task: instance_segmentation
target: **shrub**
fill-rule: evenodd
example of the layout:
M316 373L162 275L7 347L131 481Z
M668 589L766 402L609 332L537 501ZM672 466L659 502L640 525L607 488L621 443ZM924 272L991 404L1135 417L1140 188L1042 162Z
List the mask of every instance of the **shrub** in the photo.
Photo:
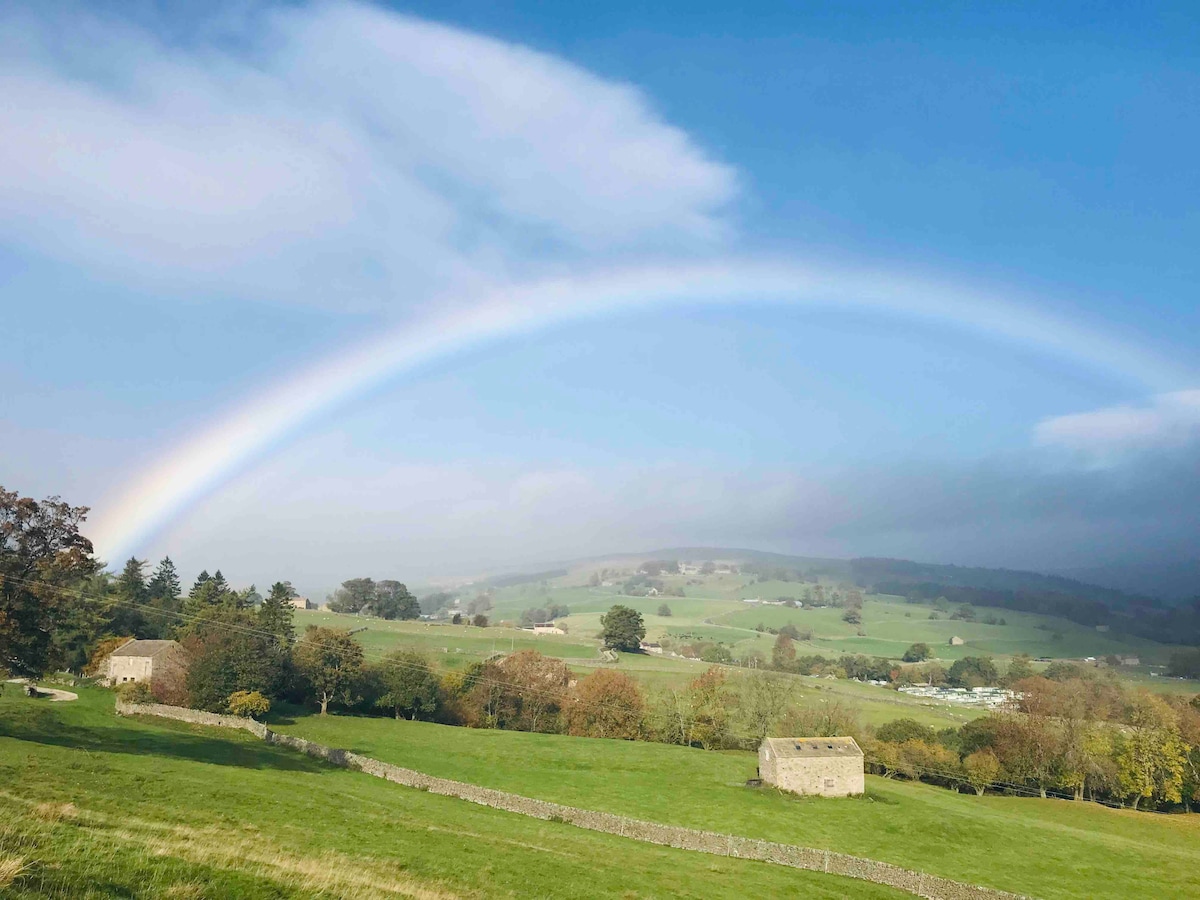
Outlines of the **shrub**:
M266 714L270 708L270 700L257 691L235 691L228 697L228 711L234 715L247 718L256 718Z
M150 687L146 682L126 682L118 686L116 690L119 698L124 702L138 704L156 702Z

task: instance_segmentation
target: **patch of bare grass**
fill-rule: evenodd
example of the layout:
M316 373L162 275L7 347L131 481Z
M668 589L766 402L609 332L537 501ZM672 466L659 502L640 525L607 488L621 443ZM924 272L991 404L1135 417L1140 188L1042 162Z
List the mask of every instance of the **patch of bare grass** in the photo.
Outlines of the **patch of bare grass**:
M22 858L14 856L0 857L0 889L9 887L26 872L29 866Z
M80 813L74 803L56 803L44 802L36 805L32 808L32 814L46 822L56 822L77 819Z

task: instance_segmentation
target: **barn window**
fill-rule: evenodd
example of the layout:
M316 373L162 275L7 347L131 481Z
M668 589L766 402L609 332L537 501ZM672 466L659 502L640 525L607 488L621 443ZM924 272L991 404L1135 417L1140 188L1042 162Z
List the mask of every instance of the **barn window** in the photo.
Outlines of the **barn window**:
M830 779L826 778L825 781L825 788L830 789L834 788L835 784L834 779Z

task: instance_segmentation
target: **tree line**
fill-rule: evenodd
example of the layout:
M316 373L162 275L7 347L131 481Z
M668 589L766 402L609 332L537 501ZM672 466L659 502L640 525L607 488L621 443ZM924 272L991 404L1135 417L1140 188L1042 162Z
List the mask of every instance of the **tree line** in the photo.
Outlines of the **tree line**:
M864 746L873 769L886 777L905 777L956 787L969 786L981 794L988 789L1083 799L1142 808L1190 810L1200 798L1200 697L1161 695L1142 689L1127 690L1116 678L1089 667L1062 662L1044 673L1018 679L1012 684L1019 698L1013 710L996 711L957 728L935 730L907 718L882 726Z

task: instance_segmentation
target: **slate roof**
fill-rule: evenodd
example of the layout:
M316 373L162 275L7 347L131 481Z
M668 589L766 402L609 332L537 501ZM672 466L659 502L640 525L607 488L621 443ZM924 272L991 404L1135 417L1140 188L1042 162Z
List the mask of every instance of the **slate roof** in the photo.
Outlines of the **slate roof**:
M127 642L112 653L111 656L118 657L152 657L168 649L181 647L178 642L171 640L141 640L135 639Z
M765 742L769 747L775 757L780 759L795 758L850 757L863 757L862 751L852 737L803 737L801 738L766 738Z

